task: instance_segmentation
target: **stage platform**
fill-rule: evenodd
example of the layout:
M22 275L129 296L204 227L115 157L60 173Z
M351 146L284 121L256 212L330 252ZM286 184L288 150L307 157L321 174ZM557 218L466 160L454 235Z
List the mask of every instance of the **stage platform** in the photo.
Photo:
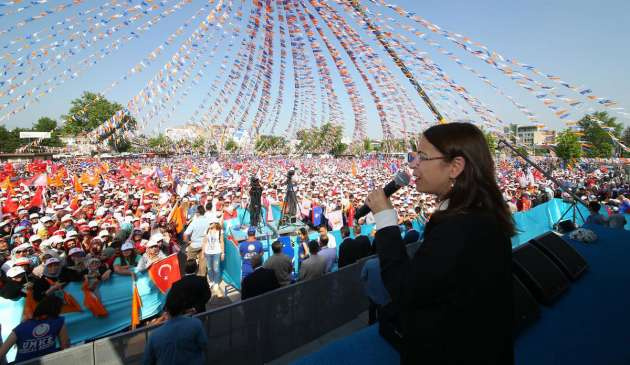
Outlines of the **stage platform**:
M530 365L584 365L601 364L612 365L630 364L630 293L627 288L630 281L630 232L626 230L614 230L598 226L584 226L598 233L599 240L591 245L567 239L588 261L590 268L578 281L572 284L568 292L551 307L542 307L541 317L536 323L519 335L515 342L515 363ZM380 364L399 364L399 354L379 336L377 326L370 326L347 337L332 343L309 355L297 360L293 364L305 365Z

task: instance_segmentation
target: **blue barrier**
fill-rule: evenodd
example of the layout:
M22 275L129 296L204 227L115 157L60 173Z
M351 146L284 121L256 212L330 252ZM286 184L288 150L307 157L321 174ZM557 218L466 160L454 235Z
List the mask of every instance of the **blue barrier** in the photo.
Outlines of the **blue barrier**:
M99 290L102 302L108 312L108 316L103 318L95 318L90 311L84 308L83 303L84 296L81 287L81 283L69 283L64 290L69 293L78 301L84 311L64 314L69 336L73 345L115 333L130 326L131 314L131 305L133 289L131 277L113 274L110 280L101 283ZM165 297L153 284L150 278L145 273L138 273L136 284L142 301L141 314L143 320L159 313L162 307ZM14 301L0 298L0 318L2 318L2 337L4 341L15 327L19 324L22 317L24 299ZM15 349L6 357L10 362L15 358Z

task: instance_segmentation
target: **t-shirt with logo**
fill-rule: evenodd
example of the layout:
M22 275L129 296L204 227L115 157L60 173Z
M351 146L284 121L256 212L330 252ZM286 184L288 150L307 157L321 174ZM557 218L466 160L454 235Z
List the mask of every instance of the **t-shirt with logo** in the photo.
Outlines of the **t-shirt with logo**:
M28 320L17 326L13 331L17 337L17 353L15 361L19 362L42 356L57 351L56 340L64 324L64 317L61 316L53 319L38 320L34 319Z
M251 262L251 258L255 255L262 254L262 244L258 240L250 242L248 241L244 241L240 243L239 248L240 254L242 258L242 277L243 279L247 276L253 272L253 270Z

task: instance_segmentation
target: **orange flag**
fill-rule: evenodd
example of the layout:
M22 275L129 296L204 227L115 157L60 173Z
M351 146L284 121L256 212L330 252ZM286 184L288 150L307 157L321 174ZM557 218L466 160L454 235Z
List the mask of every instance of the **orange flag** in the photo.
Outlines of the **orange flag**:
M357 175L357 167L355 162L353 160L352 164L352 168L351 172L353 177L356 177Z
M79 181L79 180L76 175L75 175L73 179L73 183L75 191L78 193L82 193L84 190Z
M135 329L140 323L141 319L141 311L142 303L135 281L133 284L132 306L131 321L131 330Z
M185 223L185 219L182 211L182 207L178 203L173 209L173 210L169 216L168 222L170 223L170 222L174 221L176 226L176 231L177 233L181 233L183 231Z
M107 317L108 313L99 298L89 289L88 285L88 281L89 280L85 279L82 285L82 289L84 296L84 301L83 303L86 308L92 312L95 317Z
M10 178L8 175L2 183L0 183L0 187L1 189L6 191L13 187L12 183L10 182Z

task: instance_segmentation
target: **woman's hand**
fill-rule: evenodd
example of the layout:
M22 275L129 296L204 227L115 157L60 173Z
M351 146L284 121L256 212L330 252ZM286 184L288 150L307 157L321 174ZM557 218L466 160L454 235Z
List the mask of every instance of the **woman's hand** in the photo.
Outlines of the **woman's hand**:
M393 205L389 199L385 194L383 188L378 189L373 191L368 194L367 198L365 203L369 206L373 214L376 214L384 210L393 209Z

